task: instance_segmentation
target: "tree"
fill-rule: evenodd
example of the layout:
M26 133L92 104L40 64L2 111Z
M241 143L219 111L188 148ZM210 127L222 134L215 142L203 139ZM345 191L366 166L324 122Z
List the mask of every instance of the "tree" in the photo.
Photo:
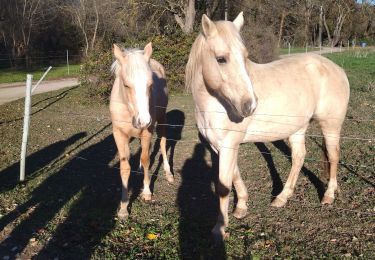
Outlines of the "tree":
M2 19L0 23L0 35L4 43L4 45L9 48L13 59L24 57L26 61L26 66L30 67L30 46L34 32L38 32L44 29L49 20L52 20L54 12L49 9L48 1L34 0L3 0L0 5Z

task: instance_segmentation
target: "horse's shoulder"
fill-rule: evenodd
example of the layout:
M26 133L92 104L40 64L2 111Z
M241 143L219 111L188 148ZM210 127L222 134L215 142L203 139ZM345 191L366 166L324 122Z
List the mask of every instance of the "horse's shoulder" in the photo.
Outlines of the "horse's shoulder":
M165 70L163 65L154 59L150 59L150 64L151 70L159 76L159 77L164 78L165 78Z

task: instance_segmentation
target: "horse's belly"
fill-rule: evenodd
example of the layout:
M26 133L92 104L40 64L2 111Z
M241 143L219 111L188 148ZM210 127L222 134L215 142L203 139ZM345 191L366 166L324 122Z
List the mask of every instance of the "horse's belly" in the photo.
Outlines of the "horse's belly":
M279 140L285 139L297 132L308 124L311 116L292 117L260 116L254 116L254 118L250 119L244 140L244 142L271 142Z

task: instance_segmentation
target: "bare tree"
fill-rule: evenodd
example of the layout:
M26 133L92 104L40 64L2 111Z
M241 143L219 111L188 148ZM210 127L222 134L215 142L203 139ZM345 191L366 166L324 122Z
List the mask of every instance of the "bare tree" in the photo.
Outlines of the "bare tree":
M324 9L323 20L327 35L328 39L330 45L335 46L337 45L341 38L341 33L344 24L354 9L355 2L351 0L330 0L326 5ZM331 25L330 27L327 21L327 14L331 16Z
M11 50L11 56L14 58L24 57L26 61L26 65L29 66L30 62L30 46L33 32L44 30L43 29L48 20L46 18L50 14L47 1L35 0L3 0L0 6L2 18L0 29L0 34L5 46L9 46Z

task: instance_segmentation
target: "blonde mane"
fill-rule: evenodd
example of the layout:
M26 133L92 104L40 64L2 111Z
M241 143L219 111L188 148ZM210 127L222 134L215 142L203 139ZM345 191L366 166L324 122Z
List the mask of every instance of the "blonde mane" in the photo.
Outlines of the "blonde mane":
M119 63L117 59L112 63L112 64L110 68L111 73L115 74L116 78L117 76L118 78L121 67L121 64ZM130 48L128 49L122 48L122 53L123 51L124 56L132 54L142 54L143 56L144 51L139 49L134 48Z

